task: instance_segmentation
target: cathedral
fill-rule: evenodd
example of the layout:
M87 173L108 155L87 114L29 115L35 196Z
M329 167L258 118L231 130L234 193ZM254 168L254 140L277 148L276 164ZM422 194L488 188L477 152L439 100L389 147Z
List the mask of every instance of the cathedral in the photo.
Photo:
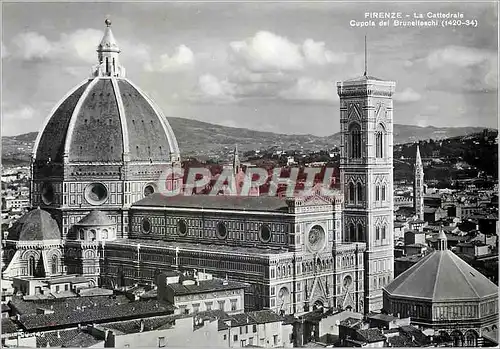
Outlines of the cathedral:
M159 178L164 170L180 168L180 151L174 134L166 118L150 98L126 77L124 68L120 63L120 49L111 29L111 22L107 19L104 35L97 48L98 61L90 77L71 90L54 108L40 131L33 150L31 169L31 210L12 227L3 243L3 279L23 278L30 280L48 279L64 275L85 276L91 285L112 289L137 283L153 283L162 271L187 268L202 269L217 276L248 283L245 298L245 310L271 309L281 314L299 313L321 307L335 307L364 313L382 309L382 289L393 280L393 134L393 95L396 83L366 75L337 83L340 102L341 152L341 190L328 195L317 189L296 197L220 195L165 196L160 193ZM165 185L174 189L182 185L182 179L172 176Z

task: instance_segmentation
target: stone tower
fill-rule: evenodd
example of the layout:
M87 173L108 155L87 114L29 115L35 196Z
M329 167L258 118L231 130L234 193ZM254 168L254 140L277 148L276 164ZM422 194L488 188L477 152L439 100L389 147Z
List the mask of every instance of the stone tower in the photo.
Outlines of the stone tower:
M416 153L416 158L414 170L414 184L413 188L414 190L413 201L415 212L415 214L419 220L424 220L424 175L422 162L418 145L417 144Z
M344 193L343 228L343 241L366 242L365 263L364 293L365 301L364 308L365 312L382 309L382 288L392 280L394 271L393 263L393 103L392 98L395 88L395 82L382 80L365 74L361 77L337 83L337 88L340 99L341 147L340 177L342 189Z

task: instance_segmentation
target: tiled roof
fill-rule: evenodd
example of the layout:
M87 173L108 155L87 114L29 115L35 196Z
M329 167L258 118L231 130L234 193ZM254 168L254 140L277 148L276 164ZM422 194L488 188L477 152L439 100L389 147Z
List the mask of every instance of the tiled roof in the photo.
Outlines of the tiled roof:
M358 339L362 339L368 343L371 343L381 341L385 341L386 337L382 335L381 330L377 328L371 328L367 329L360 329L356 331L358 335Z
M93 323L100 323L114 320L135 318L143 316L154 316L171 314L175 308L169 304L154 300L156 301L144 301L132 302L119 305L102 306L96 306L78 310L69 309L67 310L60 310L52 314L40 315L21 315L19 322L26 330L31 330L48 327L62 327L70 325Z
M28 212L17 221L13 225L9 230L7 240L25 241L59 240L61 237L59 228L57 223L48 212L38 208Z
M155 193L145 198L134 203L132 207L142 206L151 207L168 207L210 209L256 211L269 211L288 212L288 207L284 199L276 196L233 196L219 195L215 196L209 195L201 195L187 196L183 195L171 196L166 196L159 193Z
M98 210L92 210L92 211L80 220L77 224L77 225L84 226L107 226L116 224L103 212Z
M199 281L199 284L187 285L183 285L180 283L170 284L165 287L172 289L175 295L185 295L190 294L203 293L226 290L243 289L249 285L244 283L233 281L227 281L227 284L224 284L224 279L215 278L211 280L205 280Z
M115 306L131 302L123 295L118 295L116 296L94 296L63 299L53 300L55 299L47 300L42 300L26 301L18 297L14 297L9 303L9 305L22 315L36 314L37 308L52 308L53 312L66 311L71 311L84 308L100 307L102 308Z
M106 323L99 326L111 330L118 334L127 334L136 333L140 332L141 328L141 321L144 325L144 331L153 331L158 330L161 328L163 329L171 327L174 323L176 319L183 317L183 315L168 315L164 316L161 316L142 319L136 319L127 321L123 321Z
M340 325L348 327L359 327L360 324L362 324L362 321L359 319L350 317L340 321Z
M263 310L259 311L249 312L243 313L230 315L223 319L219 319L219 331L229 328L228 324L225 322L230 321L230 327L239 327L244 325L263 324L277 322L282 322L286 319L281 316L270 310Z
M407 325L409 326L402 326L399 328L401 334L404 334L411 339L412 337L417 346L422 346L426 345L430 343L430 339L423 332L417 328L411 325Z
M46 347L48 346L53 347L89 347L104 341L96 338L84 330L80 329L73 329L71 330L62 330L58 331L46 332L41 336L36 336L36 347Z
M428 255L394 279L385 289L392 296L399 296L437 301L478 300L498 294L498 287L484 276L469 265L459 257L449 250L438 250Z
M2 318L1 323L1 330L2 334L16 333L19 328L20 327L9 318Z
M207 244L184 242L174 242L157 240L139 239L133 239L129 238L127 239L123 239L107 242L106 246L121 246L125 245L129 246L133 246L140 244L141 248L150 247L156 248L159 247L165 247L170 249L174 249L177 247L184 250L190 250L219 253L222 252L226 253L250 255L258 257L269 255L274 255L283 252L289 252L284 248L275 248L253 247L245 247L226 245L217 245L217 249L207 249Z

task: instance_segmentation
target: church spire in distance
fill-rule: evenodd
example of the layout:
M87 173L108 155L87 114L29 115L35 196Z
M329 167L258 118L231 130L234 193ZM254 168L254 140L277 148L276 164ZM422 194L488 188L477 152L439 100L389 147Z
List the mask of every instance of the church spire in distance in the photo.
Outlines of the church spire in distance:
M105 21L106 27L103 36L97 48L98 58L99 63L94 69L93 76L125 77L125 70L119 63L119 54L121 51L111 29L112 21L107 17Z
M241 165L240 166L240 162L238 148L237 144L236 143L233 155L233 173L235 174L239 173Z
M413 195L415 214L419 220L424 220L424 174L422 162L419 147L417 143L416 152L416 156L414 170L414 197Z

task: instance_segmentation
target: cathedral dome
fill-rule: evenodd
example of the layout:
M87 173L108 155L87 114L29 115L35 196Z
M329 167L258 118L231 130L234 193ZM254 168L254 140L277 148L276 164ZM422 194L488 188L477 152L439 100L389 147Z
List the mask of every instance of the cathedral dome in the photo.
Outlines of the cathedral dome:
M20 241L20 242L35 241L56 240L60 240L60 231L57 223L48 212L37 208L23 215L9 230L7 240Z
M92 77L82 82L72 90L58 103L49 116L36 141L33 155L35 160L39 162L69 163L110 162L131 161L164 162L177 161L179 157L179 150L176 138L166 118L150 98L129 80L125 78L125 70L119 63L120 50L111 31L111 22L107 19L105 33L97 49L98 55L98 64L94 68Z

